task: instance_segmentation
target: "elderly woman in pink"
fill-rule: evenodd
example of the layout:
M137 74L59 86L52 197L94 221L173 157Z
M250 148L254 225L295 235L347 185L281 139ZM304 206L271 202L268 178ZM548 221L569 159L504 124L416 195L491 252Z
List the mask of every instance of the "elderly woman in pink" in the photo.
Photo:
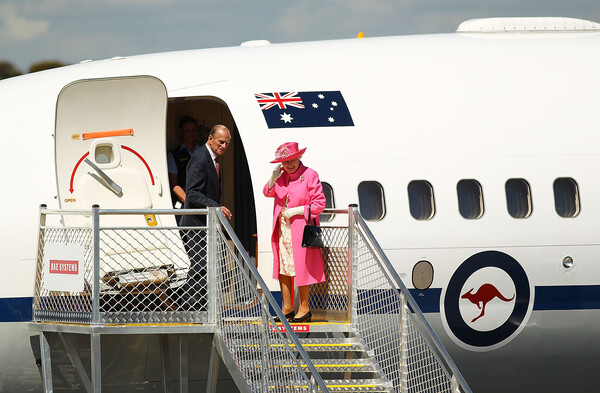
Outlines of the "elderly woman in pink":
M283 299L282 310L286 318L292 322L310 322L312 315L309 308L309 285L325 281L323 263L320 249L303 248L301 244L304 226L308 223L309 207L312 218L316 218L318 224L319 214L324 210L326 201L317 172L303 165L300 160L306 148L299 150L297 142L287 142L277 148L275 160L270 163L278 163L263 191L265 196L274 198L273 226L271 239L274 258L273 278L279 280ZM294 313L294 306L292 302L292 277L294 277L299 291L300 302L298 310Z

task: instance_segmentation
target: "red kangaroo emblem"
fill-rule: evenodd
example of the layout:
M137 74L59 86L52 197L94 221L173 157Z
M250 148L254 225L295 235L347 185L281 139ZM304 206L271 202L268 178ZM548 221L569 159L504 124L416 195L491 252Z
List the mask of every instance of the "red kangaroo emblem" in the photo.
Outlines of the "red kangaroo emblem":
M487 303L497 297L499 299L503 301L508 302L514 299L514 294L512 298L506 298L500 293L496 287L491 284L487 283L481 286L475 293L472 293L473 287L466 293L461 296L461 298L467 299L474 304L480 309L482 310L480 315L473 319L471 322L474 322L483 316L484 316Z

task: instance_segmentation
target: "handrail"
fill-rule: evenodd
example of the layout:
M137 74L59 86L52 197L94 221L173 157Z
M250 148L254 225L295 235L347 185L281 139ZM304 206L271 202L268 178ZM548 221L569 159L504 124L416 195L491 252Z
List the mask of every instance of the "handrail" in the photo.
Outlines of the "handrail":
M245 268L249 269L252 274L263 291L263 295L266 299L268 303L273 309L289 334L289 336L311 373L315 381L319 386L322 392L329 392L327 387L295 333L281 310L279 305L271 293L268 289L267 285L250 259L247 253L240 253L245 264ZM241 250L245 250L235 233L220 209L216 208L209 208L209 211L215 211L220 222L234 243L236 249ZM256 296L260 296L255 287L252 288ZM270 310L262 305L267 314L270 315ZM244 274L245 279L251 278Z
M180 231L197 232L204 236L213 255L209 257L209 274L214 274L217 262L214 254L218 253L218 243L226 245L228 255L232 256L243 279L251 290L254 297L258 299L267 325L276 327L274 332L282 341L294 343L295 353L288 344L283 347L285 352L297 371L294 375L313 391L329 392L328 388L312 362L293 329L284 316L278 304L230 225L219 208L195 209L100 209L96 204L92 209L70 210L48 209L44 206L40 206L40 240L50 233L53 237L51 241L62 238L77 243L85 244L90 253L85 259L86 280L90 283L90 294L81 293L75 302L58 304L62 299L46 292L42 295L37 291L35 302L50 306L47 312L45 308L36 321L70 322L70 316L64 319L61 307L65 306L70 307L80 301L88 302L82 311L90 316L82 321L92 326L101 326L106 323L106 310L101 310L100 302L101 294L100 286L108 277L101 277L100 268L101 258L108 258L105 248L118 247L114 254L119 257L119 242L127 243L131 240L141 241L139 252L168 250L180 252L179 257L188 257L184 245L173 243L173 239L182 241ZM101 225L101 216L110 215L147 215L145 214L166 215L205 215L208 219L208 227L175 227L165 226L142 228L117 227ZM86 216L90 221L90 226L46 226L45 219L47 215L75 215ZM164 243L163 247L154 243L154 237L146 239L140 234L139 229L149 233L164 230L164 234L171 243ZM209 303L205 325L218 325L216 318L217 309L214 301ZM209 280L206 291L217 292L215 280ZM279 317L283 328L279 330L273 316ZM175 311L184 314L197 314L197 311ZM256 286L256 282L262 289L262 302ZM305 364L300 366L298 353ZM170 311L156 310L160 315ZM233 243L233 249L227 241L228 237ZM74 314L81 311L73 309ZM73 298L79 295L72 293ZM161 253L157 258L163 258ZM124 314L129 314L125 308Z
M453 375L448 377L456 378L459 385L463 388L466 393L470 393L471 391L465 380L441 342L425 318L417 303L408 289L404 284L389 260L376 240L373 234L358 211L355 205L349 205L349 211L353 218L365 235L370 245L377 256L377 261L384 264L386 275L400 291L416 317L415 320L419 323L422 332L426 333L424 337L430 346L433 344L441 356Z
M239 371L238 380L266 388L263 381L256 380L256 370L271 371L279 367L277 361L284 360L291 366L282 378L275 370L269 380L308 385L312 391L329 392L326 385L252 260L219 208L196 209L114 209L56 210L40 206L40 251L38 255L38 271L42 265L43 248L46 244L72 242L85 252L85 288L59 296L45 285L42 292L38 291L44 276L36 276L36 290L34 300L34 319L38 321L86 323L95 326L106 324L130 322L139 315L157 322L170 320L203 324L222 340L218 351L226 356L225 346ZM375 369L390 388L408 390L419 362L410 352L417 345L427 349L427 361L443 381L444 390L471 392L463 377L420 310L417 303L395 270L354 204L347 209L325 209L324 214L348 214L347 226L323 226L329 248L327 254L338 268L336 279L342 281L340 287L347 288L351 310L350 325L374 360ZM204 260L208 257L208 284L203 284L202 296L209 296L206 310L181 307L171 310L166 302L148 311L136 303L135 295L149 293L153 300L168 294L160 292L165 289L192 292L186 285L193 285L191 246L199 246L201 250L197 257ZM148 227L111 226L117 221L107 219L105 227L100 224L101 216L108 215L206 215L208 225L195 227L162 226ZM247 353L235 345L237 331L258 343L269 359L254 368L235 362L247 359L252 363L260 353ZM85 216L84 226L46 226L47 214ZM244 300L249 298L253 305L249 312L236 296L225 298L228 282L226 277L234 277ZM156 274L166 280L140 284L130 278L137 275L146 278L145 273ZM275 344L284 343L282 351L269 352L269 339ZM133 303L124 304L123 292L134 296ZM382 337L390 343L384 346L377 344L377 338ZM281 330L277 326L273 317L279 317ZM384 302L377 300L378 296L387 296ZM140 268L140 260L148 262ZM263 290L260 294L256 284Z

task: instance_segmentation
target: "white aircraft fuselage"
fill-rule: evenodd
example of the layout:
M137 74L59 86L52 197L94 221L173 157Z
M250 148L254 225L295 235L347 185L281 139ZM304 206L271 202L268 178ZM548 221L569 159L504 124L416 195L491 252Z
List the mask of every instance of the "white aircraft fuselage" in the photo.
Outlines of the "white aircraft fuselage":
M271 231L273 202L261 193L270 175L276 147L291 140L308 149L301 160L331 186L334 206L340 209L359 202L359 185L364 181L382 191L379 208L375 207L368 225L474 391L589 391L595 382L595 366L600 358L600 340L594 329L600 322L600 202L600 184L596 178L600 162L600 127L596 97L600 88L600 30L590 28L573 31L460 32L449 34L356 39L286 44L251 43L240 47L183 51L88 62L0 81L0 125L3 221L0 265L5 276L0 295L0 391L42 391L26 325L31 318L40 203L52 208L84 208L77 197L65 198L68 186L56 178L70 179L71 172L59 174L56 164L62 149L54 143L58 115L70 107L60 108L60 92L75 81L147 76L160 80L166 88L166 132L154 142L165 155L153 156L150 165L156 180L167 191L166 150L178 145L176 124L180 116L189 112L210 126L218 121L234 128L234 147L245 152L252 186L234 193L235 163L224 172L225 204L238 207L233 216L242 214L244 200L257 221L259 271L268 279L272 270ZM333 115L320 125L295 127L300 118L293 108L276 100L274 93L322 93L322 101L302 100L305 107L328 105ZM408 186L413 180L433 193L419 204L425 216L413 216ZM341 107L327 96L340 93L353 124L340 126L334 123ZM516 202L507 199L508 180L521 186ZM345 225L347 218L340 215L323 225ZM459 183L466 186L467 201L459 202ZM260 100L261 94L276 101L269 109ZM430 262L426 274L414 266L420 261ZM279 291L277 281L270 280L270 290ZM97 117L111 117L99 107ZM228 150L225 160L235 160ZM278 111L270 121L266 115Z

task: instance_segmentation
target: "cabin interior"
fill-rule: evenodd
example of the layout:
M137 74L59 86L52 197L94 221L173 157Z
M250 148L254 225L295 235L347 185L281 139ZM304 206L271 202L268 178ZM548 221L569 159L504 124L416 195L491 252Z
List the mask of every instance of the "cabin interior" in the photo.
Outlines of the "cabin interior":
M169 99L167 108L166 141L168 152L181 144L179 132L179 121L183 116L188 115L196 119L198 127L198 145L206 143L211 128L217 124L223 124L229 129L232 135L232 140L227 153L222 158L221 164L223 205L227 206L233 214L233 218L230 222L240 240L251 257L256 257L256 235L257 231L255 206L250 173L242 139L229 109L223 101L215 97L202 96L204 97L186 97Z

